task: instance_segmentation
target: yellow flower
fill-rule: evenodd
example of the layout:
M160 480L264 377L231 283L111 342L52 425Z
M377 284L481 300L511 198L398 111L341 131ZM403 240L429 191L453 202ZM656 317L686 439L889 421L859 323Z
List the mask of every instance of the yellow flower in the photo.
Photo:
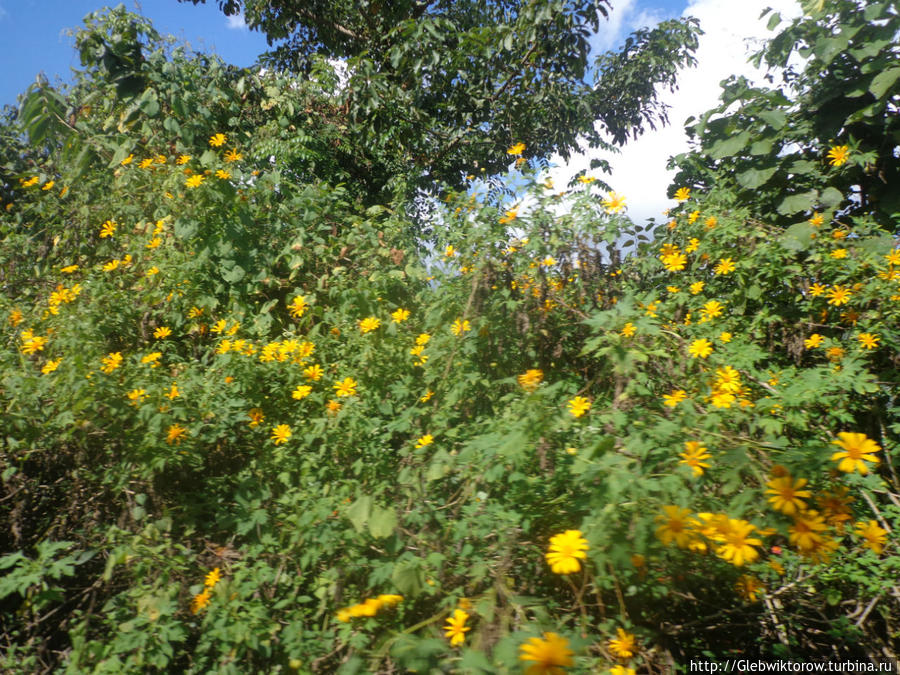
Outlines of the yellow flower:
M824 216L820 213L814 213L812 217L808 221L813 227L817 227L821 226L824 222Z
M469 617L468 613L460 609L455 609L452 617L447 619L447 623L444 627L446 637L450 638L450 645L455 646L462 644L465 639L465 633L472 629L464 625Z
M718 337L718 339L724 343L727 343L731 341L732 337L733 337L731 333L726 331L727 332L722 332Z
M687 260L686 256L682 253L678 252L674 252L670 254L663 256L661 260L667 271L673 272L682 270L685 268Z
M706 321L721 316L724 306L718 301L713 300L706 303L701 309L701 313Z
M520 647L520 652L519 660L533 662L525 671L525 675L560 675L562 667L571 667L574 663L572 657L574 653L569 647L569 640L552 632L545 632L542 638L533 637Z
M631 337L636 333L636 328L632 322L627 322L623 327L620 334L626 337Z
M183 165L189 162L191 158L191 156L190 155L182 154L176 160L176 164L179 165Z
M285 443L292 435L290 426L286 424L280 424L273 428L270 437L276 445Z
M121 159L120 165L123 166L130 164L133 160L134 159L134 155L133 154L129 154L129 155L122 160Z
M688 222L689 224L693 224L698 219L700 215L700 211L699 210L695 210L689 214L688 218Z
M866 522L857 522L855 526L855 534L864 539L863 545L877 554L882 553L888 531L878 526L876 520L870 520Z
M636 671L634 669L630 668L618 664L610 667L610 675L636 675Z
M164 340L172 334L172 329L167 326L161 326L154 331L153 332L153 336L158 340Z
M788 528L789 534L789 541L801 551L806 553L816 550L826 538L820 533L828 529L822 516L816 510L798 512L794 517L794 524Z
M705 220L705 225L707 229L711 229L715 227L716 226L718 222L716 217L715 216L711 216Z
M415 447L418 449L419 448L425 447L432 444L434 440L432 434L427 434L417 439Z
M679 402L686 399L687 396L685 390L677 389L668 394L663 395L665 405L672 408L676 407Z
M176 444L180 444L181 440L188 435L187 429L178 424L174 424L169 427L166 436L166 441L168 445Z
M374 316L370 316L361 320L358 322L359 330L364 334L371 332L377 329L381 324L380 319Z
M191 613L196 614L208 605L211 597L211 591L209 588L205 588L202 592L194 596L194 597L191 603Z
M740 567L747 563L752 563L758 558L759 552L753 546L762 546L762 540L749 536L756 527L745 520L728 519L726 528L713 539L722 543L716 550L717 555L735 566Z
M698 281L691 284L689 290L691 294L696 295L700 293L703 289L706 283L702 281Z
M422 333L417 337L416 342L417 345L426 345L430 339L430 335L426 333Z
M695 358L707 358L712 353L713 349L712 344L709 340L704 338L705 339L699 339L692 342L689 348L690 355Z
M295 318L298 318L302 317L308 306L305 296L295 296L288 306L289 313Z
M21 338L23 343L20 349L24 354L29 355L34 354L39 351L42 351L47 342L47 338L42 336L33 335L31 331L29 330L23 332Z
M114 221L108 220L102 224L99 236L102 238L110 237L114 236L117 228L117 224Z
M292 393L292 398L297 400L301 400L309 395L312 391L312 387L308 385L299 385Z
M55 181L51 180L49 181L43 185L41 189L44 191L48 191L54 187Z
M635 648L635 636L625 631L621 628L617 628L617 638L611 639L608 644L611 653L617 658L625 660L631 658L634 654Z
M154 266L153 266L147 270L146 275L148 277L150 277L154 275L159 273L159 271L158 267Z
M338 397L349 397L357 395L356 387L358 382L347 376L344 380L333 385L334 388Z
M674 198L679 202L683 202L689 200L690 196L691 189L686 187L682 187L675 191Z
M434 392L430 390L429 390L421 397L419 398L420 402L425 403L429 401L433 396Z
M801 490L807 483L807 479L794 479L789 475L774 478L766 483L767 488L766 493L774 496L768 498L774 509L789 515L806 510L806 503L802 500L811 498L812 494L809 490Z
M709 468L710 465L704 461L710 459L711 457L706 448L698 441L685 441L685 451L678 455L683 458L679 463L688 465L693 471L695 477L701 476L704 472L704 468Z
M213 589L221 579L220 571L221 570L217 567L212 570L205 576L204 585L206 588Z
M178 388L177 383L173 382L170 388L170 390L166 395L170 400L174 400L174 399L179 397L180 393Z
M804 346L808 349L819 347L823 341L823 336L817 333L813 333L808 338L804 340Z
M874 334L870 333L862 333L857 335L857 339L860 343L863 348L867 349L872 349L877 347L880 337Z
M668 286L667 287L667 292L674 294L678 293L680 290L680 288L676 286L670 285Z
M230 178L231 178L231 174L227 171L222 169L220 169L215 172L216 176L221 179L226 180Z
M459 336L466 332L471 330L470 322L466 319L457 318L451 326L451 330L455 336Z
M224 154L224 161L230 163L238 161L243 159L243 155L235 149L231 149Z
M510 147L507 151L507 154L515 156L518 156L522 154L526 148L526 144L519 142Z
M220 147L225 144L227 138L225 134L217 133L209 138L209 144L214 147Z
M865 462L879 463L880 459L873 454L881 450L880 446L873 440L868 438L864 433L839 432L839 440L833 440L832 443L844 449L831 455L831 461L838 461L838 470L848 473L856 471L864 475L868 473L869 469Z
M590 176L579 176L577 180L583 184L584 184L588 185L596 181L596 177Z
M579 560L585 560L588 544L579 530L569 530L551 537L548 551L544 556L551 567L551 571L556 574L569 574L579 571L581 567Z
M258 426L265 420L265 416L263 411L259 408L252 408L247 413L250 420L249 425L252 429Z
M48 374L55 371L61 363L62 359L63 358L59 358L55 360L48 360L45 364L41 369L42 374Z
M543 372L539 369L528 369L525 373L518 376L517 380L519 384L525 391L530 392L535 390L543 380Z
M518 206L517 206L505 212L506 215L498 220L499 224L506 224L511 222L517 218L518 210Z
M690 510L673 505L663 506L663 514L658 515L654 518L660 525L654 533L666 547L673 542L680 548L685 548L694 537L693 527L697 522L690 516Z
M391 315L393 322L398 324L408 319L410 315L410 310L399 308L390 314Z
M735 589L742 599L748 602L755 602L764 589L763 584L755 577L747 575L741 575L738 579L735 585Z
M340 411L342 407L341 403L335 400L329 400L326 405L327 412L331 415L336 415Z
M120 366L123 359L122 355L119 351L114 353L110 353L101 359L103 366L101 369L102 372L108 374L112 372Z
M828 303L830 305L839 306L847 303L851 297L851 293L850 289L837 284L832 288L827 290L826 294L829 298Z
M324 372L322 368L319 364L314 364L307 367L303 370L304 377L309 380L314 381L318 381L323 376Z
M69 274L73 273L79 269L79 267L76 263L75 264L60 268L60 272L65 274Z
M195 188L200 186L205 180L205 176L201 174L197 174L187 178L185 183L188 188Z
M153 352L148 354L141 358L141 364L153 364L154 368L157 364L157 362L161 356L161 352Z
M620 195L615 192L610 192L609 196L605 199L602 202L607 214L616 214L621 212L626 206L626 198L622 195Z
M573 417L578 418L584 415L591 407L591 401L581 396L575 396L574 398L568 401L569 411Z
M845 145L841 146L832 146L826 156L830 160L829 165L838 167L841 166L847 162L849 157L849 146Z
M735 264L730 257L721 259L714 269L714 273L718 275L724 275L728 274L736 269L736 265Z
M33 177L27 180L22 182L22 187L30 187L39 183L41 179L37 176L33 176Z

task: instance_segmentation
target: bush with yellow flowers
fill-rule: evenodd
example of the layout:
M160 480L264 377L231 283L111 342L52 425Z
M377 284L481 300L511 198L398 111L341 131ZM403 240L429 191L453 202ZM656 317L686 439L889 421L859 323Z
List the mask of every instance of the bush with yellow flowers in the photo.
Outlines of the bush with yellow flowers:
M21 118L4 121L4 156L12 156L0 219L0 421L2 452L0 631L9 672L609 673L668 672L701 658L894 659L900 627L897 351L900 346L900 253L884 199L871 208L864 189L879 171L896 186L891 162L860 133L823 138L787 115L812 115L810 106L790 107L771 92L751 96L734 83L724 94L743 101L740 115L703 119L695 153L681 158L675 206L656 230L630 222L625 199L591 176L555 187L517 140L506 149L520 184L473 178L422 217L422 198L371 196L342 149L332 67L317 61L307 82L289 83L279 74L235 73L216 60L171 49L144 23L116 9L79 34L87 68L68 97L45 86L28 93ZM860 19L849 0L834 0L796 20L785 36L832 34L833 22L880 34L898 20L878 5ZM847 123L864 125L898 89L872 67L862 73L871 114ZM128 42L129 30L144 36L144 54L137 62L109 34ZM877 41L847 53L869 64L885 55ZM69 127L50 113L82 100ZM143 84L108 70L110 58ZM758 204L733 183L759 188ZM743 138L749 119L760 133Z

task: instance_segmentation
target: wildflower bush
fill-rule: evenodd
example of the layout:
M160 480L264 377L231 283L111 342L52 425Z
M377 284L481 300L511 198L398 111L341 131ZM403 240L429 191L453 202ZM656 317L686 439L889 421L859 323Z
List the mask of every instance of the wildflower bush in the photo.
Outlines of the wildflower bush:
M656 230L629 221L624 200L591 176L554 186L522 142L501 149L525 178L517 193L498 180L466 178L423 218L422 197L377 201L343 169L333 68L322 59L302 83L236 71L211 58L184 52L120 9L91 19L77 40L85 70L68 94L36 86L4 121L0 267L3 572L0 588L5 668L12 672L436 672L674 672L696 658L895 659L900 630L897 363L900 265L896 211L862 187L872 175L894 186L897 83L867 65L895 52L898 17L888 4L869 3L862 28L851 1L817 3L769 44L766 58L826 32L878 30L881 46L811 55L809 77L782 91L740 96L741 111L706 117L672 191L677 204ZM821 113L793 106L836 67L859 62L861 93L841 123L821 126ZM773 145L764 153L724 140L750 117L770 123ZM760 175L759 202L732 183L736 163Z

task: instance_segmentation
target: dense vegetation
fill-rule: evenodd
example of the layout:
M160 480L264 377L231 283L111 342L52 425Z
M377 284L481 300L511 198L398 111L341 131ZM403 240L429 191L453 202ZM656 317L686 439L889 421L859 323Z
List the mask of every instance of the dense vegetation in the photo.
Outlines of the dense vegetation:
M272 56L276 71L248 72L182 49L121 8L89 17L75 39L84 68L67 91L36 84L0 123L0 449L2 460L0 609L4 672L589 673L675 672L694 659L773 658L896 663L900 629L900 498L898 146L900 16L892 2L817 0L781 29L756 58L788 70L770 90L727 82L721 107L692 122L694 149L680 158L669 220L655 229L630 222L624 200L593 174L554 186L544 171L550 150L568 151L597 116L629 137L660 117L651 82L673 85L671 64L690 64L697 28L689 21L642 33L619 54L603 55L590 73L630 91L632 115L598 111L575 84L587 75L587 42L575 37L565 96L546 98L541 78L512 73L493 117L454 107L507 50L536 54L540 29L557 41L591 23L604 3L384 3L413 13L390 22L372 2L369 26L347 26L335 1L319 8ZM423 35L446 40L442 22L456 22L460 61L489 25L539 31L526 40L487 40L468 80L449 78L445 97L416 83L439 83L437 65L406 51ZM247 17L267 28L264 9L302 5L246 2ZM331 26L373 39L390 24L379 51ZM417 121L391 137L392 115L408 113ZM349 81L342 86L333 56L347 58ZM517 187L497 173L501 166L519 171ZM566 65L537 60L548 76Z

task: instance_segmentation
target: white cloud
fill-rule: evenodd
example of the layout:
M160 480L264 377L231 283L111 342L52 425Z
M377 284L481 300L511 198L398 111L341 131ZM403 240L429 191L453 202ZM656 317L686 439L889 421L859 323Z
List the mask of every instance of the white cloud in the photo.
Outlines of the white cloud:
M8 14L7 10L1 5L0 6L0 20L4 19Z
M742 75L761 85L764 72L754 69L747 61L748 56L759 48L766 37L771 35L766 28L769 16L758 18L765 7L772 7L786 17L799 15L800 9L796 0L743 0L739 2L716 0L690 0L684 15L697 17L704 32L697 51L698 66L680 73L677 92L665 92L661 98L669 105L670 126L646 133L637 140L626 145L618 155L601 155L612 163L612 175L603 177L612 188L628 197L629 215L638 223L650 217L662 219L661 212L676 203L665 198L665 192L675 173L664 169L669 157L688 150L687 138L683 131L684 122L688 117L697 116L717 105L720 92L719 82L732 75ZM559 166L550 173L557 185L567 183L574 174L589 167L592 155L573 156L565 166L558 157L554 160ZM625 25L636 24L653 16L640 13Z
M237 14L226 17L226 26L228 29L239 30L247 30L248 27L245 20L243 14Z

